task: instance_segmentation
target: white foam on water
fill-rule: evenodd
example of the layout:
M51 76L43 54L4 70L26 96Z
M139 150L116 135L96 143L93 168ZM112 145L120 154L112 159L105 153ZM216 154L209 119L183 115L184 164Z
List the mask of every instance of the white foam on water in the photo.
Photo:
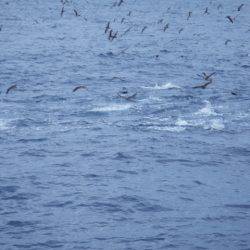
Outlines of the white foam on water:
M214 130L222 130L226 127L225 126L222 120L217 119L213 119L211 122L211 129Z
M131 104L112 104L110 105L99 107L94 108L90 111L95 112L106 112L121 111L130 109L133 105Z
M185 130L186 129L185 127L175 126L165 126L157 127L159 126L150 127L152 128L152 129L160 131L164 131L175 132L181 132Z
M154 102L152 103L159 102L157 103L162 102L162 99L158 97L150 96L148 98L139 100L139 102L145 103L148 104L146 103L151 103Z
M4 130L9 129L8 122L5 120L0 120L0 130Z
M162 101L162 99L158 97L153 96L149 96L149 100L160 102Z
M189 124L187 121L180 118L178 118L175 124L175 125L180 126L188 126Z
M171 118L167 117L162 118L156 117L148 117L147 119L154 121L163 122L170 122L173 120Z
M172 83L168 82L170 83L165 83L160 85L156 84L155 86L144 86L141 88L149 89L158 90L173 89L181 89L181 87Z
M217 115L217 114L214 110L210 102L206 100L205 102L205 106L199 110L194 114L199 115L205 115L203 116Z

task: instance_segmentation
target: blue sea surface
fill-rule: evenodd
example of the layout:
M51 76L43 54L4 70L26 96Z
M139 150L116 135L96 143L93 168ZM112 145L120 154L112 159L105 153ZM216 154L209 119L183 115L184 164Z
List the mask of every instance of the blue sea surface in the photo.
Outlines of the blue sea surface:
M69 1L49 0L0 0L0 250L21 249L41 250L46 249L134 249L194 249L198 250L213 249L250 250L250 42L250 2L235 0L203 0L124 0L120 5L108 0L74 0ZM192 88L206 82L201 76L202 72L209 74L215 72L207 88ZM124 86L130 94L138 93L134 99L122 98L117 94ZM108 20L113 33L118 31L116 39L108 39L110 32L104 33ZM84 85L87 89L72 90L79 85ZM6 94L7 89L13 84L17 85ZM226 16L232 16L232 24ZM243 3L243 8L236 10Z

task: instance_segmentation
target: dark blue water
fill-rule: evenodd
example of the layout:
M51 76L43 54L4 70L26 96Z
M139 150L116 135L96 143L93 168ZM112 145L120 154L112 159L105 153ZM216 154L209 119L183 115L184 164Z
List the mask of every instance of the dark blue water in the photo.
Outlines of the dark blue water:
M38 0L0 0L0 7L0 239L0 249L178 249L250 249L250 57L250 4L247 0L239 13L236 8L243 2L236 0L219 1L157 0L125 0L120 7L112 7L113 1L70 1L65 4L65 13L60 17L62 5L60 1ZM197 74L214 72L213 81L205 90L191 88L204 82ZM117 92L126 86L131 94L138 92L135 100L128 100L117 97ZM118 30L118 36L111 43L103 30L109 20L114 31ZM80 89L73 93L73 88L83 83L88 90ZM227 15L236 17L233 24L227 19ZM5 93L12 84L16 84L17 88ZM170 27L164 32L163 28L168 22ZM74 14L74 8L79 14L78 18ZM188 21L188 11L193 11ZM203 14L207 6L209 14ZM225 45L227 39L232 40ZM141 33L144 26L148 27Z

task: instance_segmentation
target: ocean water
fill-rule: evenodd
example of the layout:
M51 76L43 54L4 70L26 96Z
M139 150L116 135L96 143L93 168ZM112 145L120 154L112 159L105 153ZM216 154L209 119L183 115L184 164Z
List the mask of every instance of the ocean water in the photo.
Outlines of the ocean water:
M177 0L126 0L118 7L110 0L67 1L64 6L65 12L60 16L62 4L59 0L0 0L0 200L0 249L117 249L243 249L250 249L250 42L250 2L234 0L221 1ZM215 72L212 83L205 89L193 89L204 81L199 75L203 72L210 73ZM108 20L113 30L118 32L117 38L110 42L104 31ZM137 93L136 98L129 100L121 98L116 94L125 86L131 94ZM88 88L72 92L75 87L82 84ZM6 94L6 90L14 84L18 87ZM235 18L233 24L227 18L227 14ZM168 22L170 27L164 32L163 28ZM241 10L236 10L241 3L245 4ZM203 14L207 6L209 14ZM81 15L75 16L74 9Z

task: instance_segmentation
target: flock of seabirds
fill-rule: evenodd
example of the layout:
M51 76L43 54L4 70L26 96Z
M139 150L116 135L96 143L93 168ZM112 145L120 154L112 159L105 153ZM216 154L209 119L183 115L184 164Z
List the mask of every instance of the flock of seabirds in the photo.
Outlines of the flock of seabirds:
M104 34L107 34L107 39L111 42L119 36L121 37L125 35L130 32L133 26L130 27L121 34L119 34L118 30L114 31L111 26L112 22L116 22L118 20L114 19L112 21L108 21L106 25L104 30ZM213 81L213 77L217 72L208 73L202 72L202 74L197 75L202 78L204 82L199 85L191 87L197 89L206 89ZM137 97L137 93L130 93L125 86L116 94L120 97L127 100L132 100ZM227 21L233 24L236 20L244 6L244 4L242 4L237 7L238 14L235 16L228 15L225 17ZM60 0L62 5L60 15L62 18L66 10L66 6L69 2L69 0ZM157 20L157 24L161 24L163 26L162 31L165 32L169 27L169 23L164 24L164 18ZM119 0L114 2L111 7L119 7L126 4L126 0ZM17 89L17 84L13 84L6 90L5 94L9 94L13 90ZM85 90L88 88L84 85L79 85L73 88L73 92L80 90ZM121 25L125 20L125 19L130 17L133 11L129 11L126 18L124 16L120 21ZM77 9L73 9L73 14L77 17L81 16ZM192 17L192 11L187 12L187 21ZM210 8L206 7L203 13L205 15L209 15L209 9ZM149 27L144 25L141 30L141 34ZM217 7L218 10L224 7L220 3ZM228 38L225 42L225 45L232 41ZM178 31L179 34L185 29L181 27ZM233 95L237 95L237 93L232 91L231 94ZM2 30L3 26L0 24L0 31ZM87 21L87 17L83 17L85 21ZM159 58L159 54L154 57ZM89 2L86 0L87 4Z

